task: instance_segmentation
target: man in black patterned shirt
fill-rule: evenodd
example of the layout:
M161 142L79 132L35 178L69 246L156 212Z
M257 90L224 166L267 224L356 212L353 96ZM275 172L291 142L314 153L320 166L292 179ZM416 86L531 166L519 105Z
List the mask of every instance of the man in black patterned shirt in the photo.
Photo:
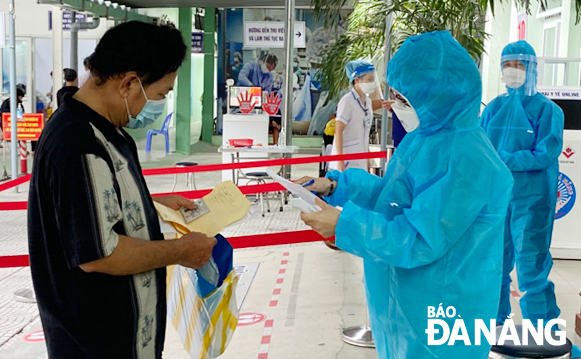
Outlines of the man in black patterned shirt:
M198 269L209 259L216 241L198 233L191 233L178 240L163 241L153 200L174 209L182 207L196 208L190 200L177 196L152 198L142 175L135 142L122 127L144 127L155 120L164 111L166 93L172 90L177 71L186 54L186 47L179 31L170 26L159 26L137 22L128 22L111 29L104 36L89 60L93 79L60 107L42 133L35 158L30 190L28 222L31 271L50 358L68 359L91 358L161 358L166 324L166 266L176 264Z

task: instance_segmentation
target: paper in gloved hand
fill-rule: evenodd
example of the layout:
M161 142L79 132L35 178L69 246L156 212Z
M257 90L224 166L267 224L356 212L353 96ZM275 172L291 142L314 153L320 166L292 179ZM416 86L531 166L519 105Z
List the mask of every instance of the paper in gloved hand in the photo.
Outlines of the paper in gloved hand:
M267 174L274 180L279 183L294 195L290 205L306 213L317 212L321 210L321 209L316 202L319 197L308 190L301 185L289 181L278 175L269 169L266 170Z

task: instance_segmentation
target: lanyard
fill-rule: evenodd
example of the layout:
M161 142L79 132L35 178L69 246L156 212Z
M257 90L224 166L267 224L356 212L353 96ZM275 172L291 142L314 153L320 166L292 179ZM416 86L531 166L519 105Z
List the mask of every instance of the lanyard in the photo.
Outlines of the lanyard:
M364 112L366 118L367 118L369 110L367 109L361 104L360 99L356 97L353 89L351 92L351 93L353 97L357 102L359 106Z

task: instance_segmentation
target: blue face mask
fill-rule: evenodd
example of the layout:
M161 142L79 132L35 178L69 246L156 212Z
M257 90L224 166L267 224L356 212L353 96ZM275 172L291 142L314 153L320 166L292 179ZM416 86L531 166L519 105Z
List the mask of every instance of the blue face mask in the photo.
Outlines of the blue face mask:
M148 99L140 80L138 79L144 96L146 100L146 103L138 115L134 118L130 113L127 98L125 100L126 105L129 119L129 123L125 127L133 129L144 128L150 125L156 121L161 115L164 111L166 102L166 98L159 100L152 100Z

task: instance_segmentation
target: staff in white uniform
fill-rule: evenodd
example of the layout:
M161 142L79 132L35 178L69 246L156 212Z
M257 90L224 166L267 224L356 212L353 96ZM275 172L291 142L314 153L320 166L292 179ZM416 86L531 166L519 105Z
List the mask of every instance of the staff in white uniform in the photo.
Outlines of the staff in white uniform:
M374 101L369 97L377 91L376 73L374 65L366 61L356 60L348 63L346 67L346 73L352 86L351 91L344 95L337 107L336 127L332 155L360 153L369 151L369 139L371 126L373 118L373 112L383 106L389 108L391 102L383 102L379 99ZM369 166L369 160L362 160L336 161L329 164L329 169L343 171L348 168L359 168L367 171Z

